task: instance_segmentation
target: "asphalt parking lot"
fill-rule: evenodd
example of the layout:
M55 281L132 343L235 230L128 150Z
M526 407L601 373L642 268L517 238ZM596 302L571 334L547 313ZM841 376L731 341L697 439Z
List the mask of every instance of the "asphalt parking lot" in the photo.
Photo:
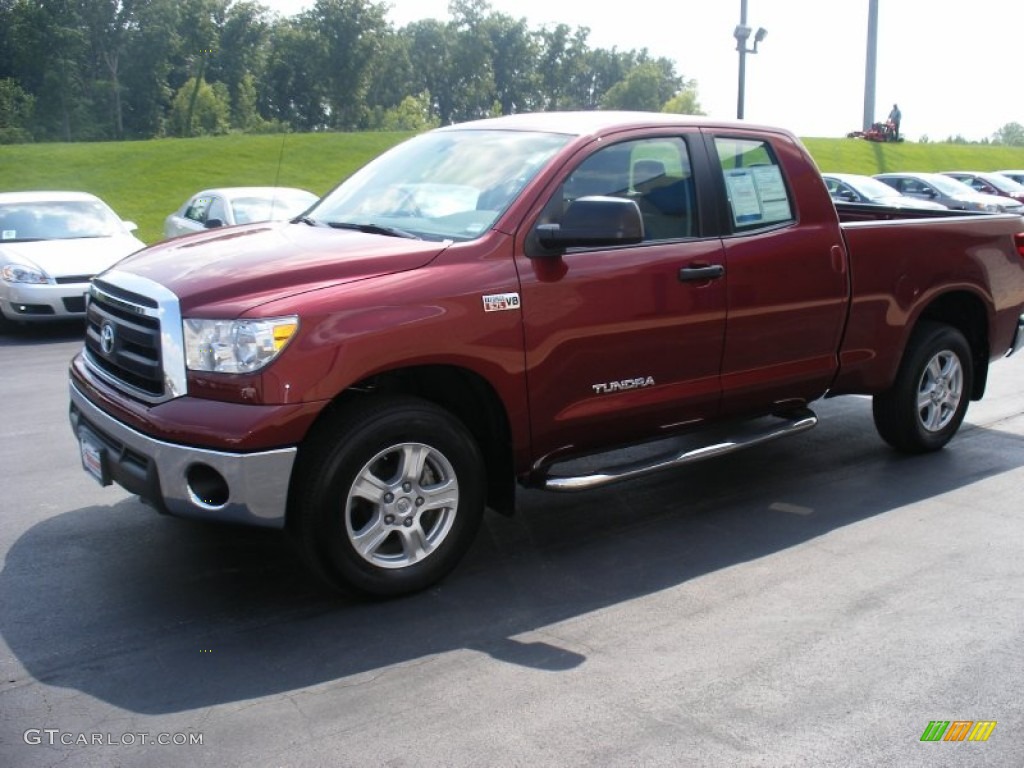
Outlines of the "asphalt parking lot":
M66 364L78 347L81 328L71 325L0 336L0 510L0 766L36 766L1024 766L1024 354L993 366L986 401L973 404L961 434L939 454L908 459L887 449L873 431L867 398L843 398L818 404L821 425L810 433L609 490L566 496L524 492L515 518L489 517L469 558L443 584L423 594L385 603L357 603L337 597L306 576L279 533L198 524L159 516L120 489L100 487L83 472L67 420ZM995 721L988 741L920 741L931 721Z

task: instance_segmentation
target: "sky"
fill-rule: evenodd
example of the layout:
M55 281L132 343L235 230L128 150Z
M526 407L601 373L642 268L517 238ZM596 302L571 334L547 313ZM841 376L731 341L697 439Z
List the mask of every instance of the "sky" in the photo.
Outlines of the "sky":
M969 140L988 138L1008 122L1024 123L1024 0L880 0L875 119L884 120L895 102L902 112L902 132L909 141L940 140L959 135ZM745 120L784 127L803 137L837 137L862 128L869 0L747 0L747 26L768 30L757 54L746 56ZM738 57L733 31L740 19L740 0L629 0L625 3L598 0L488 0L492 11L527 20L530 29L561 23L590 29L590 48L647 49L652 56L673 59L677 74L697 81L698 100L707 115L725 120L737 117ZM449 19L448 0L389 0L389 19L397 28L422 18ZM287 17L311 6L311 0L261 0Z

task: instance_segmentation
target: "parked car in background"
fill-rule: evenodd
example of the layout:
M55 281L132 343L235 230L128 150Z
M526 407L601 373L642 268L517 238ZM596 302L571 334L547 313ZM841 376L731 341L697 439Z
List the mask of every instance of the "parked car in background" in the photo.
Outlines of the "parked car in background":
M956 210L995 213L1004 212L1024 214L1024 205L1008 198L979 193L964 183L940 173L903 172L901 173L884 173L873 176L903 194L912 197L940 203L948 208Z
M219 227L293 218L311 206L319 198L305 189L282 187L226 187L202 190L190 197L180 208L165 219L164 232L165 237L173 237Z
M836 173L823 173L822 175L832 199L837 202L881 205L899 208L905 208L939 210L947 210L946 206L936 202L903 195L888 185L870 176L856 174Z
M138 227L132 222L123 221L99 197L83 192L63 191L0 193L0 323L38 321L85 317L85 297L91 278L146 245L131 233Z
M994 172L1000 175L1007 177L1021 184L1024 184L1024 170L1003 170Z
M948 171L943 174L966 184L976 191L985 194L1010 198L1024 204L1024 185L998 173L967 171Z

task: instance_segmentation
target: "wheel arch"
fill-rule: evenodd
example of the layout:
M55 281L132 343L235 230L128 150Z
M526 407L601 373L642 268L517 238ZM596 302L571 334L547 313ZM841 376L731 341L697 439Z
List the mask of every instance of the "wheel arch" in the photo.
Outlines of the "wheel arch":
M971 350L973 377L970 399L975 401L982 399L986 387L990 353L988 314L983 300L974 293L964 290L958 290L938 296L928 303L920 313L908 335L909 339L914 329L923 322L935 322L947 324L959 330L965 337Z
M330 422L334 414L359 398L375 398L403 395L421 398L451 413L463 423L476 440L486 465L486 506L504 514L512 514L515 502L515 477L511 430L506 408L497 392L487 380L476 372L455 365L420 365L401 368L375 374L357 382L338 394L320 414L299 449L295 467L302 465L304 454L303 448L322 425Z

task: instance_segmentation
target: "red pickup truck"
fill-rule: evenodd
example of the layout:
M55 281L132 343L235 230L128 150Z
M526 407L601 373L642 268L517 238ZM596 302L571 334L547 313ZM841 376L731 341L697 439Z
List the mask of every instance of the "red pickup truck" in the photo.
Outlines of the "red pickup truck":
M944 447L961 425L969 400L983 396L989 363L1024 344L1024 225L1018 216L995 215L889 220L894 213L855 209L843 223L811 158L793 135L783 130L670 115L594 112L517 115L443 128L413 138L372 161L294 221L231 227L163 242L125 260L92 282L85 347L70 365L71 420L85 468L104 484L116 482L169 515L287 528L313 569L339 588L380 597L423 589L451 570L469 546L486 508L511 513L517 483L559 491L586 490L809 429L817 422L808 404L827 395L872 394L874 421L883 439L902 452L926 452ZM649 443L642 458L622 463L620 447Z

